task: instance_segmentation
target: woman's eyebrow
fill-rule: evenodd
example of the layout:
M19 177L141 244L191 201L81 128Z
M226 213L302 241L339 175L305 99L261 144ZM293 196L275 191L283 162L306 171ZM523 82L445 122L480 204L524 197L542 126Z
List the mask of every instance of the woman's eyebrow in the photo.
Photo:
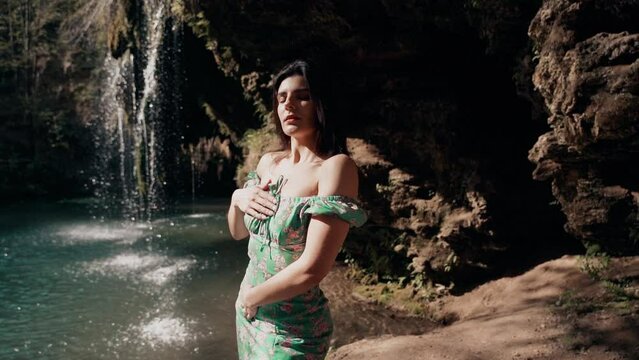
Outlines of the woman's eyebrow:
M294 90L293 89L292 93L297 93L306 91L310 91L309 90L308 88L302 88ZM286 95L287 92L283 91L282 92L278 92L277 96Z

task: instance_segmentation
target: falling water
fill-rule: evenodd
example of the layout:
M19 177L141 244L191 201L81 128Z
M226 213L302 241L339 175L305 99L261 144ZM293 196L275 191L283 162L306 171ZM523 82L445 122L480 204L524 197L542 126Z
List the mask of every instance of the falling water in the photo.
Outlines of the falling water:
M99 202L87 199L49 204L36 203L3 208L0 212L0 351L0 359L199 359L236 357L233 306L246 262L246 244L229 241L225 216L226 202L178 204L168 212L163 211L178 188L180 138L183 71L181 58L182 28L169 14L168 0L138 0L133 3L131 24L135 27L136 38L129 41L132 47L114 57L109 53L104 57L100 102L92 122L96 152L95 176L92 181ZM114 1L92 0L97 13L107 13Z
M93 180L97 197L101 199L100 212L121 212L127 218L137 220L150 220L156 211L165 210L167 203L167 188L174 185L175 174L174 168L177 163L179 141L175 141L179 131L179 114L180 52L182 29L168 14L166 0L145 0L138 4L140 17L137 27L141 35L140 47L129 49L119 58L113 58L110 53L105 57L104 68L107 75L101 102L100 127L96 132L96 142L98 149L98 177Z
M144 153L146 157L145 179L148 187L147 206L147 210L151 210L157 206L157 201L158 191L156 183L156 164L157 160L156 155L157 148L156 131L160 130L156 123L150 124L150 130L147 124L146 118L147 108L153 119L157 120L157 110L154 109L154 102L158 100L157 87L158 89L157 72L158 54L160 46L162 42L165 16L163 3L155 0L146 0L144 3L144 9L147 22L147 43L145 51L146 57L146 66L143 72L144 87L142 97L136 110L137 126L141 133L142 137L141 142L144 146Z

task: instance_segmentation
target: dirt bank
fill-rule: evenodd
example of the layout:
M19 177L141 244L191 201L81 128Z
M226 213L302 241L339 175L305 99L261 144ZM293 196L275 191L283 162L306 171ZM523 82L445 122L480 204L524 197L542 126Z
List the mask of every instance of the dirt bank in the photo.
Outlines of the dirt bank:
M450 326L436 326L427 320L421 322L430 324L421 335L378 335L393 333L388 331L372 335L372 330L366 330L366 338L338 348L328 356L332 360L379 359L471 359L475 360L528 359L598 359L639 360L639 257L612 258L606 266L600 259L587 261L574 256L565 256L559 259L546 262L519 276L491 281L462 296L448 296L433 304L431 308L436 317L456 319ZM336 333L344 325L339 318L344 311L337 309ZM402 328L402 321L394 314L395 328ZM351 311L358 313L356 305L350 304ZM354 299L343 293L341 298Z

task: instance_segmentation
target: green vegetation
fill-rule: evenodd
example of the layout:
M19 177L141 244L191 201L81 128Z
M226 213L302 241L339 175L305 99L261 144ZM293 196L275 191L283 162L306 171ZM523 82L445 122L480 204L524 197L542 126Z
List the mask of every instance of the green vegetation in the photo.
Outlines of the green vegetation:
M403 287L396 283L388 283L384 284L380 283L373 285L361 285L355 288L354 292L365 299L367 301L377 303L385 306L403 311L415 316L426 316L430 315L427 303L419 300L414 297L410 288Z
M560 295L559 299L555 302L555 306L560 309L565 311L571 314L581 315L589 313L603 309L604 307L602 304L597 302L592 299L578 296L574 290L568 290Z
M635 277L618 277L610 271L611 258L596 245L588 246L586 255L579 258L580 270L589 276L592 280L596 281L602 286L603 292L595 296L586 297L580 296L573 290L568 290L563 293L555 303L556 307L570 315L581 315L593 312L605 310L609 310L621 315L635 312L639 312L639 279Z
M423 273L413 272L409 257L405 256L409 246L409 238L406 232L388 227L369 226L352 230L341 254L349 268L346 276L362 284L354 289L355 293L368 301L404 311L417 316L430 316L428 310L429 303L449 293L454 284L447 286L435 283ZM382 250L386 248L394 249L390 253Z
M99 90L90 80L98 75L95 70L100 60L97 42L84 42L71 34L68 22L83 2L78 0L58 0L45 2L29 0L5 0L0 6L0 119L0 197L5 199L31 195L47 195L61 191L82 191L82 170L87 169L90 159L87 155L92 147L86 124L93 113L92 108Z
M610 262L610 258L608 254L604 252L602 252L600 246L595 244L585 246L587 250L585 255L579 258L579 262L581 271L587 274L594 280L602 280L603 275L605 271L609 266Z
M192 30L195 35L205 41L205 47L213 53L219 69L228 77L238 77L239 65L235 59L231 48L227 46L220 46L214 29L205 15L203 11L199 10L192 11L187 8L183 0L173 0L171 3L171 10L174 16L188 25Z
M407 257L403 255L407 251L408 245L408 233L391 227L375 226L366 226L361 228L352 229L342 251L347 263L350 263L362 269L366 269L366 282L370 283L385 282L389 281L398 282L406 283L406 279L411 279L411 274ZM389 252L385 249L393 249L393 252Z
M588 315L599 317L600 316L609 317L608 313L620 316L639 314L639 278L621 276L612 272L611 267L613 260L596 245L587 246L587 253L578 259L580 270L599 285L595 291L584 294L578 289L565 290L554 303L554 310L561 318L562 323L570 329L558 339L567 348L578 352L585 351L592 346L600 342L598 336L588 331L588 326L583 324L583 319L588 319Z
M586 254L580 258L580 269L587 274L592 280L600 281L606 292L610 306L623 309L628 307L625 303L639 300L639 279L632 277L627 277L615 278L615 274L610 273L609 269L611 261L610 256L606 253L601 251L599 245L588 245Z

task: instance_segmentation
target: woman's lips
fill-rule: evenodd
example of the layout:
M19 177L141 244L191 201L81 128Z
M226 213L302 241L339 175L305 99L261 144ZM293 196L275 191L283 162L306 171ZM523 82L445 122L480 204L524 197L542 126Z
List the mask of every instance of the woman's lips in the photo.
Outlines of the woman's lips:
M288 116L284 121L284 123L293 122L299 120L299 117L293 116Z

